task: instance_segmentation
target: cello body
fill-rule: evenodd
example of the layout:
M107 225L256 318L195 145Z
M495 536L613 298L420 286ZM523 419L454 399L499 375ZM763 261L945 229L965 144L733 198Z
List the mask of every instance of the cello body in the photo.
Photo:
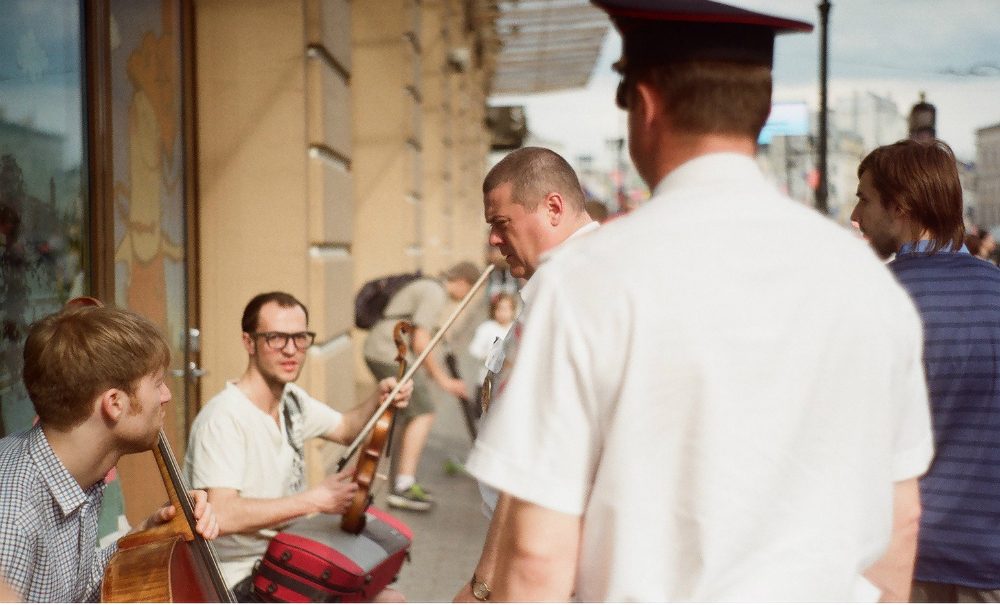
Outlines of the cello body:
M105 573L102 589L102 602L152 602L169 603L192 602L212 602L214 593L211 577L194 552L188 541L179 535L171 539L155 541L120 550L115 554Z
M103 602L236 602L223 579L213 547L193 530L196 524L192 505L175 459L165 436L161 431L157 446L153 451L171 504L175 507L176 514L170 521L146 530L126 535L118 540L118 549L106 568L102 583L101 596Z

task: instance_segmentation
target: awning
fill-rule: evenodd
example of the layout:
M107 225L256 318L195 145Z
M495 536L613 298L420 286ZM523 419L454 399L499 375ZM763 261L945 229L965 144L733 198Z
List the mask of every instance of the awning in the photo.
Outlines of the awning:
M587 84L611 23L605 13L591 4L589 0L498 0L489 3L495 17L495 32L501 47L497 55L491 90L491 95L513 95L555 91L583 87Z

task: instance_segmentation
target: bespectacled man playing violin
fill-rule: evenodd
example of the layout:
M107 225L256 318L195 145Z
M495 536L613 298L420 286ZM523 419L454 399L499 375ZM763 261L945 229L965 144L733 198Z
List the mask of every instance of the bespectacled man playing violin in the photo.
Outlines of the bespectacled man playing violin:
M308 348L315 342L316 334L308 329L308 310L299 300L284 291L258 294L247 304L242 317L242 342L248 356L247 368L240 378L226 384L225 388L208 402L195 419L189 439L185 468L191 485L206 490L218 517L221 537L215 542L223 574L238 600L251 599L250 575L255 561L262 557L273 534L269 529L310 513L343 514L358 487L352 481L350 467L309 488L305 485L302 443L317 436L346 445L352 441L396 384L396 378L383 379L369 398L343 414L314 398L294 383L303 369ZM413 385L405 385L397 396L396 406L407 405Z

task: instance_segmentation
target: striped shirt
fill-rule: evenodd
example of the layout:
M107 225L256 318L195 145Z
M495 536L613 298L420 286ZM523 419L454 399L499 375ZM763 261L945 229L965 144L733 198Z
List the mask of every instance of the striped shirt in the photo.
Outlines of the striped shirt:
M98 551L98 523L104 482L100 481L84 491L53 452L39 425L25 431L0 439L0 572L25 600L35 602L77 602L98 600L104 569L116 550L117 544Z
M927 474L921 480L922 512L915 579L985 589L1000 589L1000 397L1000 269L966 251L941 251L930 255L912 246L903 249L889 266L916 303L923 322L925 338L925 366L930 397L936 455Z

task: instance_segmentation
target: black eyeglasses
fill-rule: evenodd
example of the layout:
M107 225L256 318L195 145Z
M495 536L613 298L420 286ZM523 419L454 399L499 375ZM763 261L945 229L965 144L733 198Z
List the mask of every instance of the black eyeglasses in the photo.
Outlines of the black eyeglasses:
M314 342L316 336L315 332L308 331L306 332L291 333L277 332L251 333L250 335L255 338L262 338L268 347L274 350L283 350L291 339L293 341L297 349L302 350L309 348Z

